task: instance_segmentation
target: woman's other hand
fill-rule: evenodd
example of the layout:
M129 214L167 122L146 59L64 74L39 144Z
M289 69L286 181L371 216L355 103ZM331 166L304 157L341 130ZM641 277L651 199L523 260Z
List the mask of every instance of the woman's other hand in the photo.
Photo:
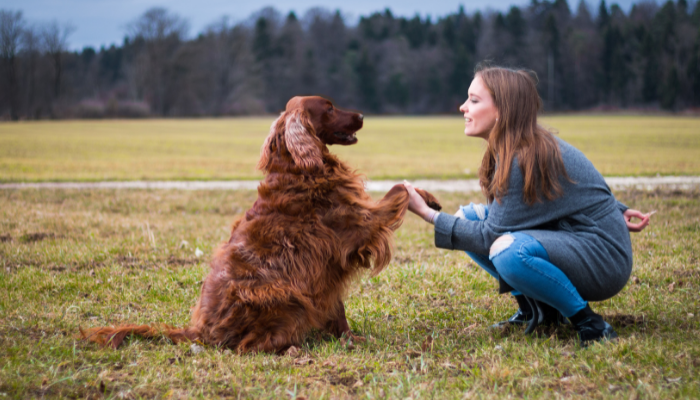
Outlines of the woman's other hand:
M625 220L626 224L630 232L641 232L645 227L649 225L650 220L650 216L656 212L654 211L647 214L644 214L637 210L632 209L628 209L623 213ZM640 222L634 223L632 222L632 218L636 218L640 220Z
M407 190L409 194L409 202L408 209L428 222L432 222L437 212L429 207L424 200L416 191L412 184L407 181L404 181L404 185Z

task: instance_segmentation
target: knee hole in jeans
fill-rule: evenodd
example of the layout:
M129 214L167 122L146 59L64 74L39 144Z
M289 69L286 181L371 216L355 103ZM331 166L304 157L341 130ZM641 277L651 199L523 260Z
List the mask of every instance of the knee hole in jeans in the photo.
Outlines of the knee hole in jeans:
M489 257L492 258L503 252L503 251L507 249L511 246L515 239L512 235L508 234L500 237L493 243L490 249Z

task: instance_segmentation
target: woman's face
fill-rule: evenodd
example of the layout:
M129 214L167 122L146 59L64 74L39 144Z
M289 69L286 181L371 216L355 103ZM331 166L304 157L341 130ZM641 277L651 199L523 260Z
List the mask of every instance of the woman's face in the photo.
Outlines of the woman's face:
M473 80L468 90L469 97L459 109L464 114L465 122L465 135L472 137L479 137L488 140L491 131L495 125L498 113L490 93L484 84L481 78L477 75Z

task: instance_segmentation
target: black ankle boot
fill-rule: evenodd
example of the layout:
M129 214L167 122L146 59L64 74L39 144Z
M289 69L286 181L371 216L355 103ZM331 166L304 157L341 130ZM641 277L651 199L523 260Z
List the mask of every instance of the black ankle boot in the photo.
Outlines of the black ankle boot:
M532 319L528 321L524 334L528 335L534 332L535 328L540 325L549 326L557 326L567 324L566 319L557 309L543 302L525 296L525 300L529 302L533 315Z
M592 342L610 340L618 337L617 333L613 330L612 326L605 322L601 316L592 311L589 305L586 305L586 307L569 318L575 329L578 333L580 340L581 346L585 347Z
M529 303L524 295L518 295L514 297L519 305L519 309L508 320L499 322L491 326L491 328L499 328L504 326L508 324L520 325L527 324L531 319L533 315L532 310Z
M543 315L541 325L549 326L553 326L566 325L570 322L555 308L545 303L537 301L539 308Z

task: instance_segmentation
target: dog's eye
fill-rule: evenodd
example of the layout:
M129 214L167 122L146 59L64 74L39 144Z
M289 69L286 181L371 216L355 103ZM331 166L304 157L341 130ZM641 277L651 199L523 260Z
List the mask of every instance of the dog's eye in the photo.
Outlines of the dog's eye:
M328 111L328 113L332 113L334 110L333 106L329 106Z

